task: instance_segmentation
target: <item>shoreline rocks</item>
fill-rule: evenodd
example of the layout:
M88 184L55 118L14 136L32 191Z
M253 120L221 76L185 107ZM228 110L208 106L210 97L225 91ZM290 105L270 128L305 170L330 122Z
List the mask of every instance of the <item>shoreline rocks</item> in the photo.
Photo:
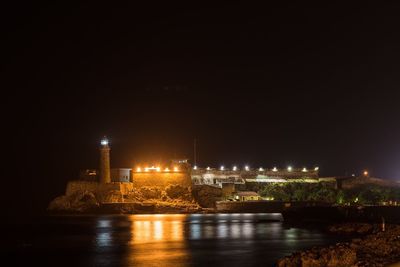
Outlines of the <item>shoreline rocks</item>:
M336 225L330 228L333 232L342 233L355 233L364 234L371 231L373 234L365 235L361 238L356 238L349 242L338 243L332 246L320 248L316 247L306 251L293 253L292 255L281 259L277 262L277 267L316 267L329 266L346 267L355 266L359 267L386 266L400 261L400 225L387 225L386 231L379 231L379 225L354 224Z

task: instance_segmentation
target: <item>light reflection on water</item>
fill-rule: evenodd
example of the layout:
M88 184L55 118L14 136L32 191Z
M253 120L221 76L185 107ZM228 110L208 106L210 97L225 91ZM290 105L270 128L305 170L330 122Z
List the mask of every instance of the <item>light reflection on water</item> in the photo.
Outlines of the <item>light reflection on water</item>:
M320 231L316 230L293 228L285 228L281 221L281 214L206 214L178 215L137 215L110 217L111 216L98 217L97 222L95 241L95 252L94 262L96 266L107 265L142 266L202 266L211 264L216 265L243 266L256 266L262 262L264 266L270 266L279 258L296 250L325 243L327 238ZM122 252L119 258L113 258L116 247Z

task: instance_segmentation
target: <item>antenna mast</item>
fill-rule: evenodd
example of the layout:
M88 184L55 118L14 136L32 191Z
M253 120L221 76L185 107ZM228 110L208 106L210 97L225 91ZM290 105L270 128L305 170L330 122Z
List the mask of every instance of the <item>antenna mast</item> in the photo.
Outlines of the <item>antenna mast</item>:
M197 158L196 143L196 137L194 140L194 166L197 166Z

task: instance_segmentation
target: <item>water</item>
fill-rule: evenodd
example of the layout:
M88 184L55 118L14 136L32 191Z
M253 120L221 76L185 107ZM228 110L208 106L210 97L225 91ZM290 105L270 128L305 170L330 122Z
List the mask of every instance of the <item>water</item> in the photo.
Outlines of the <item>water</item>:
M288 227L283 222L272 221L280 218L280 214L200 214L184 215L133 215L87 216L55 216L43 217L32 222L21 222L3 228L3 236L2 249L12 261L12 266L19 265L30 266L34 265L69 266L220 266L273 266L277 259L290 254L295 251L313 247L317 245L325 245L334 243L338 241L337 237L324 233L321 229Z

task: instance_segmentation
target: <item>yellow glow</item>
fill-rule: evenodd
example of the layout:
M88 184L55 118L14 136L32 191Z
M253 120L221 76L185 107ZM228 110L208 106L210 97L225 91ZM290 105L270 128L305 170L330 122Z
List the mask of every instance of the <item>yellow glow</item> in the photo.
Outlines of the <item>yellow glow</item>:
M160 167L158 167L156 168L157 172L160 172L161 168L160 170Z
M141 168L139 166L137 169L137 172L141 172Z
M145 171L148 172L149 170L148 166L147 168L146 166Z
M178 170L178 168L176 167L174 167L174 171L177 172Z
M129 255L129 266L153 266L155 262L162 266L181 266L180 263L188 261L188 256L184 239L184 227L185 215L133 215L129 217L131 225L131 238L128 244L131 252ZM180 248L171 252L171 244L175 250L175 248Z
M368 171L364 171L364 176L368 176L369 172L368 174Z
M165 172L169 172L169 168L165 168L164 172L165 170Z

